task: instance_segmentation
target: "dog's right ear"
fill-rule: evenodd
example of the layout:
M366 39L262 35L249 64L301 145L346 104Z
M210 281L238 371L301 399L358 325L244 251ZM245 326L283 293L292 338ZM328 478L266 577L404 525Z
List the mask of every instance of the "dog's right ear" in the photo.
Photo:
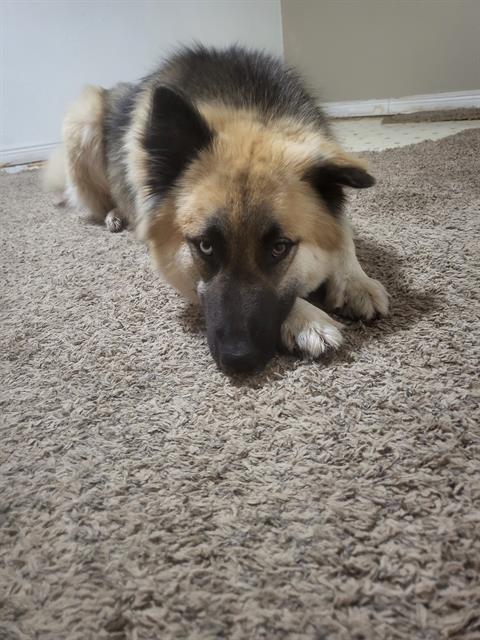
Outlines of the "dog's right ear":
M151 195L163 196L174 183L182 172L201 150L211 144L213 137L213 133L205 120L198 110L189 99L168 87L159 85L153 92L149 116L143 141L144 147L147 152L148 176L148 184Z
M340 215L345 199L344 190L345 186L357 189L369 188L375 184L375 179L367 170L365 162L355 157L340 151L339 153L317 163L304 173L303 180L308 182L328 206L334 215Z

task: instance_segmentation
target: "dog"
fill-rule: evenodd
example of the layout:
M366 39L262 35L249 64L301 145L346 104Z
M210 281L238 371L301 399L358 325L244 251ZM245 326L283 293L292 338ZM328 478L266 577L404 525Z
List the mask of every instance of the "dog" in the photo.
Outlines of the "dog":
M297 72L270 55L236 46L220 50L199 45L180 49L151 74L136 83L123 83L109 89L88 85L67 112L62 125L63 148L52 157L45 171L46 188L57 191L71 204L87 210L92 220L104 224L113 233L132 226L146 243L163 278L189 300L202 305L205 317L208 343L213 358L221 369L235 373L262 369L280 346L314 359L330 349L337 349L342 344L342 325L307 300L308 295L323 286L326 309L366 320L388 313L388 296L382 284L366 275L356 256L352 232L344 212L345 188L364 189L375 183L364 162L344 151L335 140L325 116Z

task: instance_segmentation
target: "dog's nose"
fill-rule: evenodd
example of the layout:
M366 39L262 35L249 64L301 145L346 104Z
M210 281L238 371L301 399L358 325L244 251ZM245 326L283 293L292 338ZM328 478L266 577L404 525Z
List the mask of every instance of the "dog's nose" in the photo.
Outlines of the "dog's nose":
M234 372L250 372L258 366L258 359L256 351L246 345L244 346L238 345L232 348L224 349L220 353L220 365L225 369Z

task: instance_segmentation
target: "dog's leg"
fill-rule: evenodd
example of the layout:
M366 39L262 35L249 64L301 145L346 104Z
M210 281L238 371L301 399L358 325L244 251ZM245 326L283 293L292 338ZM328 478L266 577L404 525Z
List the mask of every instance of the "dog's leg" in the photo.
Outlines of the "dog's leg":
M356 255L352 232L349 226L345 222L345 235L343 251L339 254L337 263L332 275L327 283L327 289L326 304L327 308L339 310L347 316L366 320L370 320L379 315L387 315L389 306L388 294L380 282L368 276L361 267Z
M281 328L281 336L283 345L291 352L298 350L306 357L316 358L328 350L339 348L343 340L341 332L342 325L331 318L323 311L302 298L297 298L291 311Z
M64 119L62 132L64 141L66 166L66 189L70 204L87 210L92 221L103 223L107 214L114 206L110 191L106 169L105 152L103 132L106 91L99 87L88 86L71 106Z
M54 206L61 208L65 207L68 203L68 199L65 193L61 193L54 196L53 202Z

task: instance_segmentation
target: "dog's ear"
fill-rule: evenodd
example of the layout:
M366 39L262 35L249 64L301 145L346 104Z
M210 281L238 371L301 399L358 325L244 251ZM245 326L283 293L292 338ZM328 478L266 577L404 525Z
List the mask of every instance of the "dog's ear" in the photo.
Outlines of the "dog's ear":
M166 86L159 86L153 92L149 116L143 141L144 147L147 152L148 176L148 185L151 193L157 195L164 195L195 156L213 141L213 133L204 118L189 99Z
M319 162L307 170L302 178L309 183L322 198L333 213L337 214L341 212L345 199L343 187L347 186L359 189L367 188L375 185L375 179L367 170L364 164L361 160L342 154L339 158L335 157Z

